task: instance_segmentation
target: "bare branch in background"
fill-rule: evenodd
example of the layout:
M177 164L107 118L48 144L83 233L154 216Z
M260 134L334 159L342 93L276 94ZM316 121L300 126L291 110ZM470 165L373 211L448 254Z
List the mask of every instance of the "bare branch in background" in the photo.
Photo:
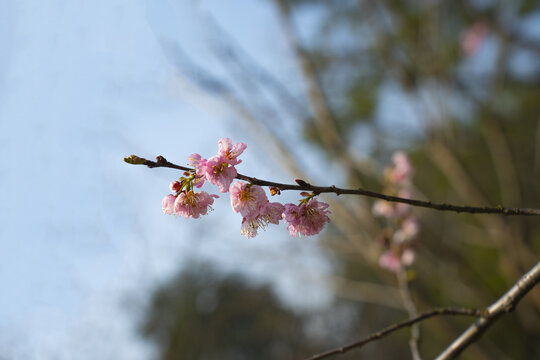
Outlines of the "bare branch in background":
M361 340L345 346L314 355L306 360L318 360L330 357L330 356L342 354L361 347L370 342L380 339L397 330L408 327L435 316L446 315L469 316L480 316L481 311L477 309L457 308L443 308L437 309L422 314L412 319L394 324L368 336Z
M456 358L462 352L482 335L492 324L504 314L513 311L516 306L523 297L532 290L534 286L540 282L540 261L528 272L521 278L500 298L488 308L476 322L472 325L435 359L440 360L444 360Z
M408 283L409 283L406 272L403 269L397 273L398 284L404 307L409 315L411 319L418 317L418 312L414 303L411 296ZM418 346L420 339L420 331L419 324L417 323L411 325L411 336L409 341L409 345L411 353L413 360L421 360Z
M335 155L335 158L341 162L349 169L357 172L356 176L358 181L361 170L356 162L350 155L345 145L346 143L340 134L338 129L336 120L326 98L317 73L311 60L301 45L297 32L295 31L291 17L290 9L284 0L275 0L278 9L283 30L297 61L303 78L310 110L315 122L316 127L321 140L324 146Z

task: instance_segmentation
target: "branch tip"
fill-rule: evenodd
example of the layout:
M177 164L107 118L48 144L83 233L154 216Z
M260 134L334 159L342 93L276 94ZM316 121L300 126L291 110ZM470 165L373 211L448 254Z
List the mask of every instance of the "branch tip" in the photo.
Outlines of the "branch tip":
M130 164L135 165L144 165L147 161L146 159L139 157L135 155L131 155L123 158L123 161Z

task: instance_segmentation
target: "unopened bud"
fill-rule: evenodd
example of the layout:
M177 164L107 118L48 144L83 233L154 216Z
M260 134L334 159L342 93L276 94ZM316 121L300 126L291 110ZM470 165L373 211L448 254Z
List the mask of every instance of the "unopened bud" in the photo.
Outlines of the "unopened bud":
M144 164L148 161L146 159L139 157L135 155L131 155L129 156L124 158L123 160L127 163L135 165L139 165Z
M174 182L171 182L169 187L171 191L171 192L176 193L180 191L182 187L182 185L181 183L177 181L172 181Z

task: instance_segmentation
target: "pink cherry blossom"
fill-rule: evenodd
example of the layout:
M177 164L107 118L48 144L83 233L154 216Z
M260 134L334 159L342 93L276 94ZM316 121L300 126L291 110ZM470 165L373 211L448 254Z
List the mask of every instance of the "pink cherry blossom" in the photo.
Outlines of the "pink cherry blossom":
M244 217L242 221L241 232L244 235L248 238L251 238L257 235L258 229L265 229L269 223L275 224L277 225L282 218L282 214L285 208L281 203L275 202L269 203L271 202L266 201L266 203L260 207L258 211L258 215L254 216L253 217L253 213L250 213L250 217Z
M321 231L325 224L330 221L327 215L331 212L326 209L330 206L324 202L320 202L316 199L312 199L306 204L299 206L292 204L286 204L282 217L289 223L288 228L291 236L298 236L302 235L309 236L317 234Z
M257 185L250 185L244 182L236 182L230 187L231 199L231 204L233 211L239 213L246 218L256 218L260 213L260 208L264 206L268 201L268 200L263 188Z
M198 188L202 187L204 184L206 179L205 177L207 160L197 153L193 153L188 158L188 162L191 166L195 167L196 173L197 176L193 182L193 185Z
M162 201L162 208L164 213L169 215L173 213L174 209L174 205L176 200L176 196L169 194L164 197Z
M261 217L257 217L249 219L244 217L242 221L241 228L241 234L247 237L248 238L252 238L256 236L258 231L258 229L263 228L262 229L266 228L267 224Z
M230 138L221 138L218 143L219 149L218 156L222 156L226 159L225 161L231 165L236 165L242 162L237 157L243 153L247 146L245 143L237 143L233 146Z
M205 175L207 180L211 183L218 186L220 192L229 192L229 187L234 178L236 177L237 173L236 169L227 162L227 158L218 155L213 157L212 157L206 162L205 171Z
M195 193L191 190L189 191L180 193L176 199L174 206L174 212L178 215L187 218L191 217L195 218L199 218L200 215L206 215L209 209L211 209L210 205L213 205L214 199L212 198L217 198L217 195L211 195L203 191Z
M278 225L279 221L283 219L282 215L285 209L284 205L278 202L266 202L260 210L261 215L267 222Z

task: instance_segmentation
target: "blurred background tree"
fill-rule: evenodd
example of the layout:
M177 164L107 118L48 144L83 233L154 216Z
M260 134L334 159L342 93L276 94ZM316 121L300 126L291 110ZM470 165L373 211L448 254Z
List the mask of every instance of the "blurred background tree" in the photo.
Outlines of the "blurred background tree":
M258 64L208 15L208 27L218 34L209 44L229 75L218 76L198 67L175 43L163 43L164 50L193 85L228 104L251 130L265 139L269 153L294 176L323 185L333 184L382 191L384 186L383 168L390 163L390 154L399 149L409 154L415 169L413 197L457 204L539 208L540 200L540 3L533 1L332 1L274 0L274 4L284 32L277 41L287 41L299 72L294 84L284 84ZM377 263L384 250L379 239L389 224L371 215L372 202L361 197L325 197L332 207L332 226L319 238L336 265L329 284L337 297L355 311L355 324L340 334L343 345L406 317L412 313L401 300L404 288L409 290L417 311L446 306L485 307L497 298L537 261L540 250L540 226L536 218L444 213L415 208L421 227L416 248L416 262L407 270L405 284ZM161 346L162 359L226 358L221 349L229 348L244 355L230 358L290 358L263 349L285 349L291 358L302 358L319 347L301 330L310 318L297 316L276 303L268 288L250 288L235 280L220 280L191 272L156 292L144 331ZM540 356L540 290L535 288L513 314L502 319L462 355L462 359L530 359ZM468 318L437 318L421 324L420 354L429 359L435 356L472 321ZM353 358L409 358L408 330L355 352ZM199 312L195 305L206 291L212 291L225 300L211 315ZM304 153L308 150L316 152L320 171L312 169ZM316 27L305 29L300 26L304 17L315 18ZM243 311L251 308L250 327L242 328ZM227 318L233 328L238 319L238 333L219 322ZM193 340L199 334L204 343L194 346ZM187 349L200 349L187 356Z
M268 285L257 284L240 274L225 274L217 268L208 263L191 263L175 277L158 288L153 294L145 320L141 324L140 333L158 343L159 359L206 359L210 360L247 359L298 359L323 350L330 346L337 346L342 335L349 333L357 323L349 321L354 311L351 307L335 307L332 313L327 311L314 313L295 311L283 305ZM333 319L324 319L330 315Z

